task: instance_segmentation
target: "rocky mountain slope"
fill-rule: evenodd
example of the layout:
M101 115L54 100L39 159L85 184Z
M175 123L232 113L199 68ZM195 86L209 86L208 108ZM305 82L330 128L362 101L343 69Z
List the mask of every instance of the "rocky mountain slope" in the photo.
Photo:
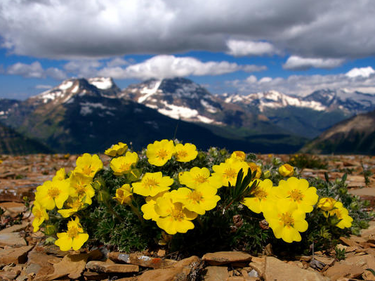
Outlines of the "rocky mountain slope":
M375 155L375 111L364 114L360 114L337 124L325 132L302 148L303 152L328 154L326 153L345 154L364 154Z
M14 130L0 123L0 154L24 155L28 154L43 153L52 153L53 151L41 143L33 139L28 138L18 133Z

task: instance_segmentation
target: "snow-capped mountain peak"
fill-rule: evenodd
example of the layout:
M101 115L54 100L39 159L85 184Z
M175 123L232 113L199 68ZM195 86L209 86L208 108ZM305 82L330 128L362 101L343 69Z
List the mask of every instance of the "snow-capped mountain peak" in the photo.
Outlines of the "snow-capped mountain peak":
M72 78L64 81L59 85L51 89L31 98L34 102L39 103L67 103L70 99L76 95L82 96L85 95L97 96L110 97L116 97L120 90L115 84L111 78L99 77L94 78L85 79L81 78L81 79Z
M247 95L233 94L235 95L225 94L223 97L226 103L244 104L248 106L253 106L259 109L260 112L264 112L265 108L281 108L289 106L309 108L319 111L326 109L321 103L314 101L305 101L300 98L296 97L289 96L276 91L267 91L269 92L252 93Z
M112 78L108 77L95 77L93 78L89 78L88 81L91 85L93 85L99 89L104 90L110 89L111 88L115 86L113 81Z

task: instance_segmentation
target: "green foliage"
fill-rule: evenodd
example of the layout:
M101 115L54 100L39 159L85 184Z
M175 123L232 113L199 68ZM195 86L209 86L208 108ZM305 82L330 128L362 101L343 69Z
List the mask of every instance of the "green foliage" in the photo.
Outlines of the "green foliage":
M346 259L345 258L346 250L344 249L345 248L341 249L337 247L336 246L335 251L336 258L338 261Z
M304 168L317 169L327 169L328 165L328 163L324 160L318 156L310 154L294 154L296 155L291 155L289 160L287 163L301 170L306 169Z

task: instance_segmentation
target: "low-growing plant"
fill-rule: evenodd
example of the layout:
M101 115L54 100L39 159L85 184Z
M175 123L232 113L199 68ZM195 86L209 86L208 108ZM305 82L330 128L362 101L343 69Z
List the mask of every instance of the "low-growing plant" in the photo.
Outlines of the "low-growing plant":
M370 216L363 210L363 202L347 193L344 179L333 183L317 179L307 180L300 177L296 168L275 157L264 163L254 155L238 151L231 153L224 149L211 148L206 152L198 151L193 144L163 139L150 144L137 154L121 142L104 151L109 158L109 167L105 167L98 155L84 154L77 159L75 169L68 175L62 167L53 178L37 188L32 211L35 217L33 221L34 231L41 229L64 251L79 250L82 246L103 244L126 252L165 247L170 253L178 252L180 256L223 250L234 249L260 253L269 242L277 249L293 249L300 252L305 251L315 242L315 248L333 248L341 235L358 233L358 229L366 227Z
M306 169L304 168L317 169L327 169L328 165L327 161L315 155L309 154L294 154L289 157L288 163L293 166L301 170Z

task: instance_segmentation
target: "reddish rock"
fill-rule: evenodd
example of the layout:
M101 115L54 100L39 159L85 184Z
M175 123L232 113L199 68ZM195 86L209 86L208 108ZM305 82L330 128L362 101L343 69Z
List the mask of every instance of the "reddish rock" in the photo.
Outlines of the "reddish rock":
M313 271L302 269L297 266L293 264L286 263L273 257L266 257L265 271L263 277L265 281L275 281L273 280L281 281L329 281L329 279L321 275L320 273Z
M229 277L229 273L228 272L227 267L221 266L208 266L207 268L206 266L206 271L204 280L207 281L227 281Z
M243 252L230 251L228 252L224 251L222 252L208 253L203 256L202 259L204 261L211 265L222 265L234 263L247 263L247 264L251 261L252 257L252 256L248 254Z
M12 263L16 264L25 263L27 260L27 256L28 252L32 249L33 246L25 246L17 248L15 247L3 249L0 249L0 264L8 264Z
M139 272L139 267L138 265L126 264L116 264L112 262L92 261L91 261L86 264L86 268L93 271L97 272L112 273L132 273Z

